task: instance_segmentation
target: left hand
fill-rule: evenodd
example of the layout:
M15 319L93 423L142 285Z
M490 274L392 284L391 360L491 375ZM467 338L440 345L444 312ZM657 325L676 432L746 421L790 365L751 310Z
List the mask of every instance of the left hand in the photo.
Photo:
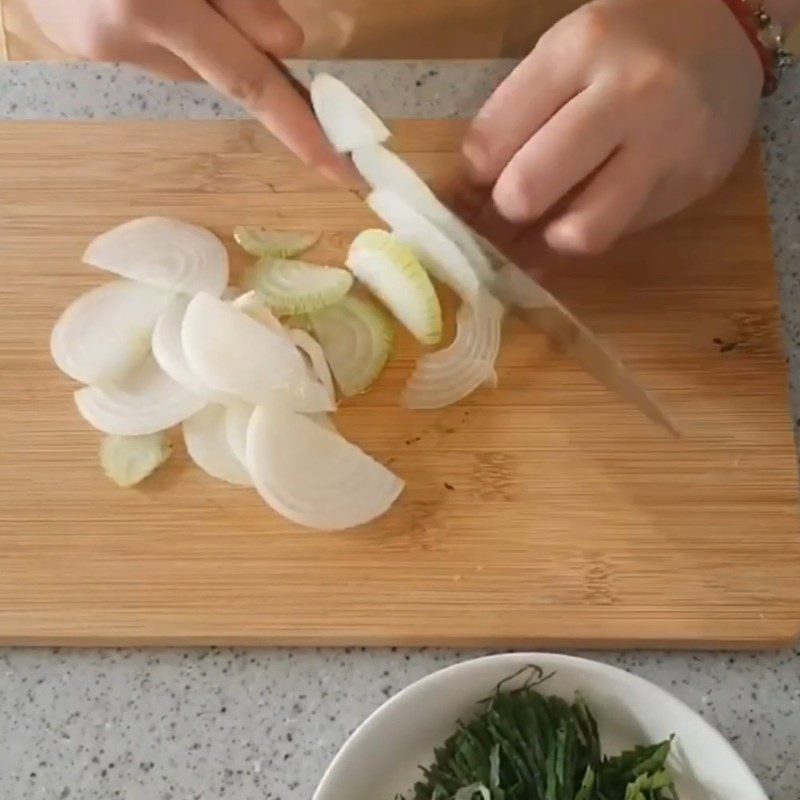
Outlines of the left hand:
M557 23L494 93L474 121L463 146L473 180L492 188L493 204L502 217L516 224L539 222L546 243L557 251L579 253L600 253L624 233L647 226L681 210L722 183L743 152L754 129L764 76L755 50L729 9L719 0L595 0Z

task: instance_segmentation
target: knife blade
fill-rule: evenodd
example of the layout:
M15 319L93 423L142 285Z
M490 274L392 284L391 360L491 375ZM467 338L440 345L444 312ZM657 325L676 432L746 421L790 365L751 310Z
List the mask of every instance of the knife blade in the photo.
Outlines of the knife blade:
M680 438L680 433L667 414L631 370L620 359L604 346L595 334L528 273L508 258L490 242L461 220L471 230L495 269L495 280L490 290L518 318L545 334L554 348L575 358L586 372L605 388L627 403L634 405L644 416L667 431L673 437Z

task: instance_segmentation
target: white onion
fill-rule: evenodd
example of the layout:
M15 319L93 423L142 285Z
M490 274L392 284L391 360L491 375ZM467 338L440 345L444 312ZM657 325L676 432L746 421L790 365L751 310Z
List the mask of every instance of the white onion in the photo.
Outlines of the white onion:
M309 313L334 303L347 294L353 284L353 276L349 271L337 268L320 266L302 261L283 259L266 259L259 260L248 276L248 285L257 290L263 297L265 302L279 314L286 315Z
M369 389L377 379L384 368L394 346L394 329L391 322L379 308L357 297L347 296L338 303L310 315L312 329L321 346L342 394L346 397L352 397Z
M225 428L227 441L234 455L243 463L245 462L246 444L248 426L254 410L254 405L237 400L227 404L225 412Z
M414 372L406 385L402 398L402 405L412 409L432 409L445 407L459 401L484 384L491 385L497 381L494 367L499 351L504 306L489 294L482 294L475 304L462 304L457 313L457 330L455 339L449 347L419 358Z
M368 145L379 144L387 140L391 134L389 130L379 117L345 84L329 74L320 73L313 78L310 89L311 99L314 111L326 135L335 149L340 152L347 153Z
M177 292L193 293L203 291L219 296L225 288L229 277L228 255L224 246L210 231L179 220L163 217L144 217L124 223L98 236L89 246L82 257L85 263L131 279Z
M346 263L353 273L393 314L421 343L428 345L438 344L442 334L442 312L439 299L428 275L410 249L388 232L381 230L366 230L357 236L349 250Z
M265 257L276 258L293 258L301 254L315 245L321 237L321 233L315 233L296 231L273 231L260 226L237 226L233 231L234 238L238 245L248 253L259 258Z
M467 258L478 276L486 284L493 279L493 269L489 259L479 246L470 228L439 200L421 176L399 156L381 145L365 146L353 152L352 158L357 169L373 189L389 189L433 223L457 245Z
M276 511L297 524L323 530L339 530L367 523L387 511L402 491L404 484L397 476L338 434L329 430L305 415L294 413L279 405L258 407L252 416L247 439L247 464L257 490L265 501Z
M129 488L137 485L150 475L170 457L171 447L165 431L152 434L137 436L124 436L108 435L103 438L100 447L100 460L102 469L108 478L120 487Z
M226 408L218 404L210 404L186 420L182 425L187 452L196 465L212 477L240 486L253 486L252 481L244 464L234 452L229 443L226 428Z
M376 189L366 199L372 209L392 230L398 238L411 248L422 264L434 277L447 285L466 302L474 300L481 288L481 283L475 270L461 249L431 221L394 192L388 189Z
M187 362L181 338L183 320L191 298L179 294L165 310L159 319L152 336L152 353L157 363L170 377L192 392L214 399L215 392L202 382Z
M312 412L333 410L333 404L324 387L309 379L303 357L288 337L261 324L230 304L205 293L198 293L190 303L185 314L182 330L182 342L189 365L202 381L214 390L232 395L255 405L275 400L277 393L296 410Z
M181 422L196 412L207 403L205 398L191 392L176 382L160 369L154 360L148 357L138 369L122 383L104 388L96 387L85 387L77 391L74 396L79 412L88 423L104 433L123 436L134 436L150 434L165 430Z
M150 348L150 338L157 320L172 298L170 292L126 280L118 280L98 287L77 298L63 313L52 330L50 344L52 356L58 368L77 381L88 384L103 385L123 379L142 363Z
M313 375L326 389L335 402L335 390L331 370L321 345L306 331L296 328L288 330L288 334L294 343L308 358Z

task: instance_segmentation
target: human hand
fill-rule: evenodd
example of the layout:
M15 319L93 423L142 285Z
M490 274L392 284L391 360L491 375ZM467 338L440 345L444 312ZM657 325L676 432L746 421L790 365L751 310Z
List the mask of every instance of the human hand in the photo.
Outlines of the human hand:
M744 151L754 127L764 76L757 54L733 15L721 0L595 0L557 23L494 93L473 122L463 147L471 175L480 185L491 186L493 205L503 218L517 224L539 223L545 242L556 250L578 253L600 253L623 234L667 218L720 185Z
M331 177L349 179L353 174L351 165L333 150L317 122L309 104L271 56L285 57L298 51L303 41L302 30L282 9L276 0L25 0L44 34L63 50L86 60L127 62L177 80L202 79L243 106L304 161Z

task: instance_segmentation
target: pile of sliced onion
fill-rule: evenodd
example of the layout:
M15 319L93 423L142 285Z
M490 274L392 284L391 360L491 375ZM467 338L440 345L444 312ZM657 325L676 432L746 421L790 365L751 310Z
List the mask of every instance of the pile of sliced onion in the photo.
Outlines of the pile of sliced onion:
M365 523L388 510L403 488L402 481L338 434L328 415L337 407L333 380L323 346L306 331L285 327L271 310L266 295L229 288L227 252L213 234L186 223L162 218L148 218L127 223L99 237L86 251L86 261L125 277L93 290L74 302L54 326L50 346L57 365L71 377L88 384L74 393L77 408L86 421L106 435L100 449L101 466L110 479L124 488L137 485L169 457L168 429L181 425L188 455L207 475L237 486L255 486L273 509L299 524L333 531ZM344 296L354 280L348 270L303 265L289 287L298 297L326 293L325 308L311 304L316 313L368 303ZM319 238L260 232L237 235L251 248L277 255L296 255ZM284 426L282 431L269 430L269 421ZM287 275L278 260L279 278ZM383 318L380 310L372 308L369 313Z
M93 240L83 261L119 277L76 300L55 324L50 342L54 361L66 374L86 385L75 393L76 407L87 422L107 435L101 447L102 468L119 486L133 486L151 474L170 455L166 430L181 425L188 455L205 473L235 486L253 486L272 509L300 525L334 531L367 523L389 509L403 489L403 481L338 433L330 415L336 410L336 386L345 398L367 391L379 377L394 347L394 327L380 306L350 293L354 276L424 345L438 345L442 335L442 309L430 276L451 288L461 298L453 343L420 357L403 393L402 403L409 408L432 409L454 404L482 386L494 386L505 305L495 297L547 305L547 293L532 279L500 260L435 195L409 165L382 145L391 134L382 121L339 80L324 74L315 77L310 94L321 124L337 151L350 154L372 190L367 203L391 230L366 230L351 243L346 270L295 260L318 242L319 234L245 226L234 229L234 240L257 260L250 272L250 292L229 285L228 251L212 233L189 223L163 217L148 217L124 223Z

